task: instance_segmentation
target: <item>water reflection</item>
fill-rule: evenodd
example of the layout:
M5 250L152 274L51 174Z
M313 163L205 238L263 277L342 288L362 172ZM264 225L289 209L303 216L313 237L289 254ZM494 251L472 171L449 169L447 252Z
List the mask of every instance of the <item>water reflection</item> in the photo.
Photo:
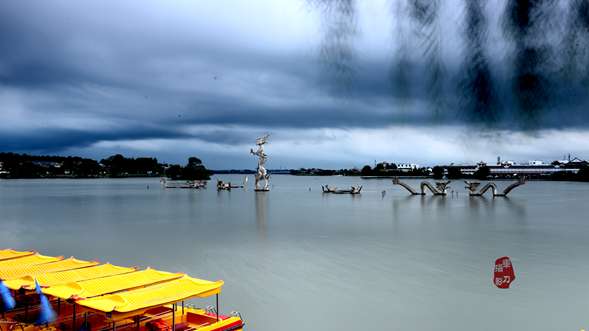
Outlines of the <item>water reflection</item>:
M409 195L402 199L393 199L393 218L394 220L398 220L403 211L401 210L404 208L408 205L409 205L410 201L414 199L416 197L412 195Z
M231 190L217 190L217 202L220 203L225 202L229 202L231 199Z
M446 207L447 205L447 197L445 196L441 196L439 197L435 197L438 198L434 200L436 200L436 208L440 208L441 209ZM434 198L433 196L432 198Z
M466 199L468 199L468 206L469 208L467 210L470 217L470 219L477 219L488 209L490 205L489 202L486 197L482 196L470 196Z
M511 199L508 197L502 197L501 200L504 206L509 210L510 214L514 214L517 216L516 219L521 220L525 220L526 214L527 214L526 209L526 205Z
M420 205L422 208L423 211L424 209L423 208L427 208L431 207L432 204L434 200L436 200L442 198L438 196L422 195L420 196Z
M268 193L264 192L255 192L255 202L256 222L256 226L259 238L266 239L267 235L267 220L268 202L267 204L268 197Z
M324 317L338 310L338 329L385 330L390 323L384 317L395 315L402 330L471 330L473 325L493 325L504 310L507 299L517 305L518 314L509 315L510 329L526 330L531 326L542 331L542 315L562 325L581 316L586 299L584 275L589 273L586 253L589 247L588 205L583 203L589 195L589 185L563 182L535 182L513 192L510 198L470 197L463 189L458 196L412 196L384 181L363 181L363 197L320 193L316 177L273 176L277 189L267 193L237 190L219 192L213 187L203 190L154 190L158 179L0 181L0 243L5 247L40 250L53 255L74 254L87 259L101 257L114 263L149 265L167 270L182 271L208 279L223 279L227 284L223 301L225 309L238 309L245 315L252 330L266 330L335 329ZM491 287L490 260L502 255L511 255L523 275L508 298ZM268 311L280 317L293 315L304 306L313 325L282 324L276 319L268 319ZM384 319L359 319L354 312L359 302L370 304L371 314ZM348 187L359 179L343 177L330 177L333 186ZM545 297L559 298L555 305L582 308L554 310L545 304ZM567 280L563 286L546 286L551 280L563 278ZM233 182L241 181L240 175L226 177ZM380 194L384 188L388 191L383 201ZM409 180L412 186L417 186L420 180ZM358 279L370 279L357 287Z

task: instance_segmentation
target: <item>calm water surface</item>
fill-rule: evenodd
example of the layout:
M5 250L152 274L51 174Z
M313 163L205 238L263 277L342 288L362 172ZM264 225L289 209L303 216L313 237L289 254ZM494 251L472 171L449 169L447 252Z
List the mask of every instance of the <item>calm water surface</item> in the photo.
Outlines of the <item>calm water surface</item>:
M222 311L240 310L251 330L269 331L280 330L576 330L589 327L589 183L531 182L513 191L509 198L468 198L460 181L451 184L461 194L457 197L414 197L388 180L365 180L343 177L296 177L272 176L272 192L255 194L251 189L217 192L212 181L208 190L161 189L158 179L42 180L0 180L0 247L35 249L47 254L68 255L126 265L151 266L165 270L186 272L205 279L223 279L226 283L221 299ZM518 278L509 290L495 289L491 281L494 258L511 255ZM343 187L358 183L364 186L362 196L322 195L320 184L329 184ZM222 179L240 182L243 176L218 176Z

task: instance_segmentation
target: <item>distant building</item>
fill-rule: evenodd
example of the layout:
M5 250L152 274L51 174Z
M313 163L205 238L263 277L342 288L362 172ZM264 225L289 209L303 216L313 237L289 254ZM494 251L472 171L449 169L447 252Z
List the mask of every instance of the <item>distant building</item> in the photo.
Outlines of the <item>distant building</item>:
M546 164L542 161L536 160L532 160L534 161L529 161L528 164L530 166L541 166Z
M463 175L472 176L481 166L486 166L489 168L491 177L514 177L523 175L536 177L540 176L549 175L556 173L570 173L575 174L583 167L589 165L587 161L576 159L570 161L566 160L566 162L560 161L555 161L550 164L537 160L529 161L528 164L518 164L512 161L501 161L499 157L496 165L488 165L482 161L475 165L452 165L445 167L448 169L453 168L456 172L456 167Z
M419 168L419 165L411 163L399 163L401 164L397 164L397 169L401 171L402 172L409 172L413 170L415 170Z
M8 175L11 173L8 171L4 170L4 163L2 162L0 162L0 176L4 175Z
M46 168L51 168L49 167L57 168L61 168L62 164L61 162L45 161L33 161L32 163L35 165Z

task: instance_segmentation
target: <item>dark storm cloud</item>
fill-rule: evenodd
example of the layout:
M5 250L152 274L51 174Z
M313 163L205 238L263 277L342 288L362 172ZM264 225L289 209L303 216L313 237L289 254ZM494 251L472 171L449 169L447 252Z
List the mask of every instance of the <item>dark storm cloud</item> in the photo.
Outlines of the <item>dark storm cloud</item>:
M339 128L348 129L376 129L401 124L423 127L454 124L477 125L524 130L587 125L587 52L587 1L575 0L568 6L545 7L555 1L530 1L538 7L525 6L529 2L516 0L487 2L392 0L384 4L395 14L382 18L382 31L367 30L360 2L352 0L301 0L297 5L255 2L226 4L98 1L75 2L58 0L49 2L7 1L0 3L0 91L0 149L23 151L57 151L88 146L104 141L191 138L209 143L238 144L251 140L251 132L231 128L249 127L254 130ZM258 10L277 6L297 17L290 31L282 21L274 26L264 26L255 22L272 16ZM548 33L534 21L558 15L566 18L559 31ZM381 33L389 44L379 44L375 47L365 40ZM554 58L560 47L568 51L566 58ZM199 130L207 126L227 127L223 129ZM250 18L241 14L252 6ZM452 23L457 16L462 23Z
M87 147L98 141L118 140L123 139L178 138L185 138L189 136L176 131L159 128L139 127L131 128L127 127L123 130L96 131L86 130L80 130L64 128L44 128L22 132L0 132L0 150L4 150L31 151L43 153L52 153L61 151L67 148L78 147Z

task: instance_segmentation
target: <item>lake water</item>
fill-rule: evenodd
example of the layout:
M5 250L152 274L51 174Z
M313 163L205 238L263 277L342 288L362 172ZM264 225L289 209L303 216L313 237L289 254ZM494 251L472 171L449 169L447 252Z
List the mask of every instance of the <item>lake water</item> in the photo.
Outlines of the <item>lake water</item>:
M296 177L274 175L272 179L272 192L254 193L250 184L249 189L217 192L212 181L207 190L162 189L158 179L40 180L0 180L0 247L38 250L46 254L74 256L125 265L149 266L170 271L181 271L206 279L223 279L226 283L221 298L221 311L237 310L242 313L250 330L270 331L279 330L576 330L589 327L589 183L531 182L511 192L509 198L469 198L460 181L450 185L461 194L457 197L409 196L405 190L387 180L365 180L347 177ZM492 283L493 260L505 254L512 258L517 278L510 289L500 291ZM322 195L320 184L335 185L342 188L354 184L363 184L362 196ZM224 175L217 178L239 182L244 177ZM415 187L419 180L409 180Z

